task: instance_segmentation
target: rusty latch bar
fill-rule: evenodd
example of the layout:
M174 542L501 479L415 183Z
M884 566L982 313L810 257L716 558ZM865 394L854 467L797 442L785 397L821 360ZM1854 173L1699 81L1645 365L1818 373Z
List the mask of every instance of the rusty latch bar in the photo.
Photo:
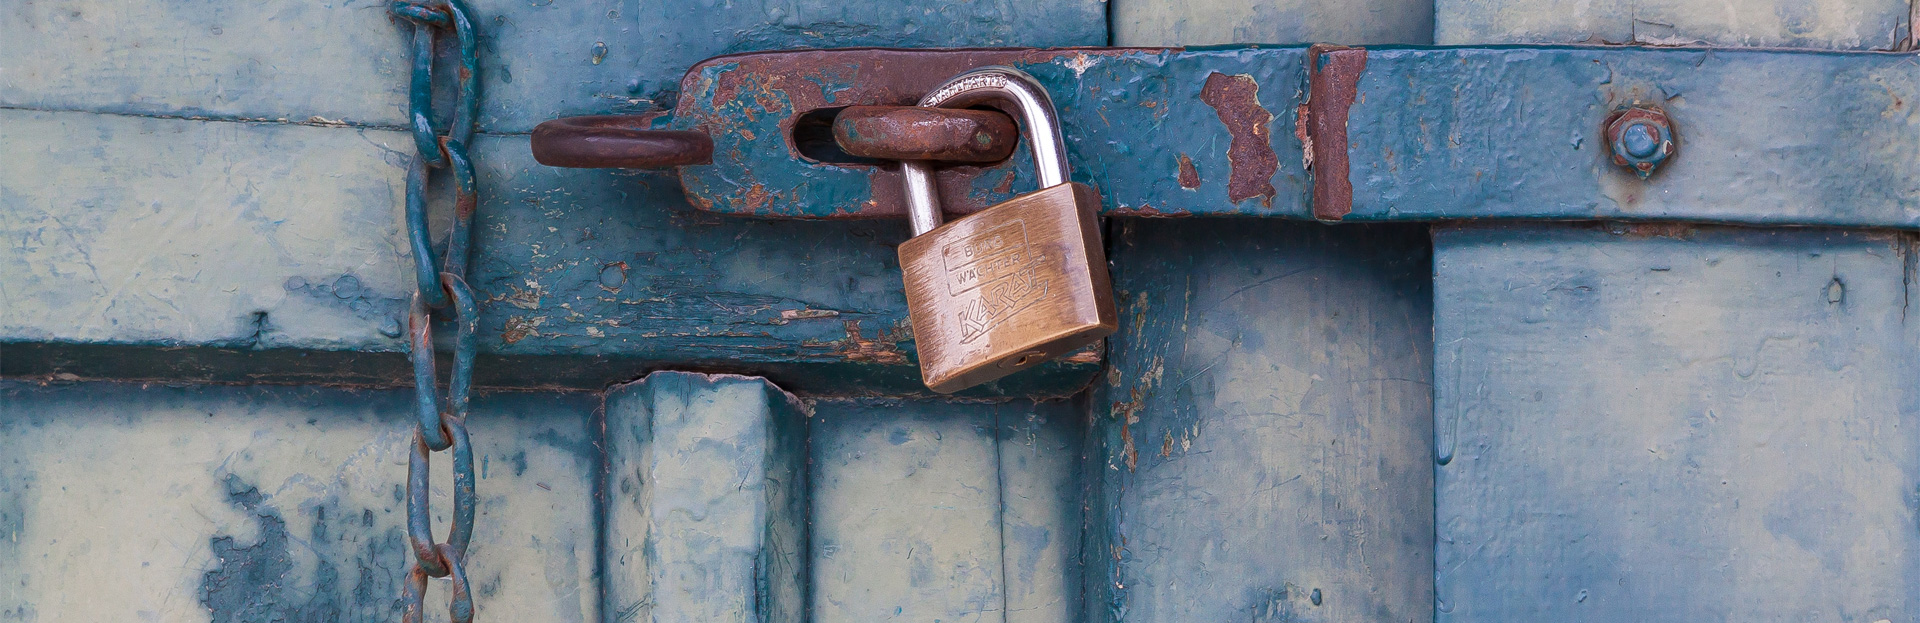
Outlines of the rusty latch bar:
M908 107L939 78L984 65L1010 65L1039 77L1058 106L1075 179L1099 189L1105 215L1256 216L1349 221L1415 221L1476 218L1657 220L1920 228L1920 64L1915 53L1583 47L1420 48L1256 47L1198 49L1122 48L904 50L846 49L741 54L705 60L687 73L676 110L655 127L704 132L713 139L712 162L678 168L689 201L699 209L730 214L800 219L904 218L899 169L888 157L954 150L954 140L835 139L836 125L853 126L869 106ZM1023 145L1006 158L941 167L936 179L950 213L963 214L1003 200L1034 183ZM1634 132L1608 125L1634 109L1659 120ZM1687 144L1682 157L1670 145Z

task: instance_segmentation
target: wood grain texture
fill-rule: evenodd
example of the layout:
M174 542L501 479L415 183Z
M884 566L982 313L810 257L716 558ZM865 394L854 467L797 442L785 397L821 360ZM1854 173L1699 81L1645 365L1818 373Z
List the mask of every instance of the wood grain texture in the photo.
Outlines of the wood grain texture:
M1435 0L1434 42L1443 45L1530 43L1596 43L1711 46L1716 47L1781 47L1846 50L1889 50L1909 35L1909 3L1905 0L1725 0L1717 3L1682 0Z
M1113 235L1116 287L1123 329L1112 341L1110 375L1094 392L1097 407L1085 471L1091 485L1086 552L1089 621L1145 623L1200 621L1429 621L1432 613L1433 543L1428 266L1424 228L1341 226L1264 221L1197 220L1183 221L1123 220Z
M693 621L752 623L807 621L807 412L798 400L759 378L662 371L609 391L604 407L606 446L603 571L604 607L609 620L638 623Z
M411 286L400 208L408 135L388 130L160 119L114 115L4 110L0 150L30 156L0 171L0 233L21 243L0 248L0 294L10 310L0 322L0 341L53 351L7 361L7 374L76 374L89 377L230 380L335 378L334 382L399 383L407 378L400 333ZM549 168L533 162L524 136L482 136L474 144L481 192L471 283L481 300L481 379L489 385L599 388L671 364L767 373L801 391L926 393L915 367L893 244L908 237L905 223L793 223L732 219L672 208L681 193L669 174ZM1092 364L1055 363L980 390L991 393L1069 393L1086 384ZM392 353L313 366L298 353ZM156 348L195 350L186 354L128 355Z
M864 400L818 402L812 422L813 562L812 620L825 622L930 621L1035 623L1079 620L1078 556L1081 519L1076 463L1082 435L1080 408L1069 402L986 404Z
M400 587L409 557L402 494L412 427L407 416L410 391L368 391L305 387L173 387L102 383L45 386L0 381L0 620L27 622L78 621L398 621ZM595 460L586 425L597 401L585 394L504 393L477 396L471 418L479 505L468 570L481 619L598 623L594 486ZM434 526L443 538L449 517L451 476L443 454L434 469ZM444 622L445 582L434 581L427 598Z
M1431 0L1250 0L1112 0L1114 46L1183 46L1240 43L1272 43L1283 44L1328 43L1349 45L1424 44L1433 43L1435 8Z
M0 33L10 52L0 63L10 82L0 93L0 106L202 118L332 122L397 127L404 123L409 33L389 17L385 0L234 4L212 0L172 0L165 2L101 2L94 0L48 0L8 4ZM478 121L483 131L525 133L542 121L563 116L656 110L672 106L681 74L699 60L731 52L804 47L881 46L905 47L1102 45L1106 40L1103 4L1095 0L951 4L931 1L847 3L819 0L522 2L514 0L469 1L480 36L481 109Z
M1435 233L1435 301L1438 543L1436 557L1440 620L1474 622L1676 620L1907 620L1920 604L1920 533L1915 530L1920 491L1920 326L1911 315L1917 249L1912 235L1883 232L1517 224L1446 227Z

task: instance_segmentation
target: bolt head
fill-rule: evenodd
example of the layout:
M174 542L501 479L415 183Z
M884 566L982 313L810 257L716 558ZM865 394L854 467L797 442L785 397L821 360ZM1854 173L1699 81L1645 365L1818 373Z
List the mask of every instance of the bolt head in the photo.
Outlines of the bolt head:
M1672 156L1676 149L1675 136L1671 123L1663 111L1648 107L1634 107L1618 110L1606 125L1606 135L1609 141L1612 160L1616 165L1627 168L1643 178L1650 176L1663 162Z

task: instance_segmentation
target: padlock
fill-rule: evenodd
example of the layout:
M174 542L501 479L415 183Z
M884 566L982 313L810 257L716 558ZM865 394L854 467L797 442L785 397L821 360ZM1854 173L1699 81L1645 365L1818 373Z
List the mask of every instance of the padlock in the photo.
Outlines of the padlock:
M1014 68L993 66L976 69L952 78L923 97L918 106L963 108L981 105L1000 105L1024 125L1041 188L944 225L930 161L902 161L913 238L897 247L923 380L932 391L949 393L984 383L1065 354L1115 332L1117 323L1097 214L1101 198L1091 187L1068 181L1064 144L1055 111L1045 89L1030 75Z

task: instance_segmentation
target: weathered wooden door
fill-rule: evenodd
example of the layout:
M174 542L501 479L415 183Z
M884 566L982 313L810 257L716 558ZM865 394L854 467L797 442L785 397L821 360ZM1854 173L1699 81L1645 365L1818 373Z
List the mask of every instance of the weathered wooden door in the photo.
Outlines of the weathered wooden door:
M1738 0L1722 4L1521 0L892 2L472 1L481 94L471 151L479 197L470 270L480 316L471 431L478 500L466 570L481 621L1784 621L1911 622L1920 620L1920 324L1908 318L1920 248L1920 64L1910 0ZM0 621L399 621L408 563L406 484L414 405L406 323L415 283L407 223L409 33L382 2L6 1L0 30ZM880 209L885 170L805 146L793 120L867 102L879 54L711 57L768 50L867 47L1196 46L1005 54L1047 84L1061 108L1076 179L1102 190L1121 331L1101 346L948 399L920 386L893 247L908 236L904 219L833 219ZM714 164L665 171L557 169L533 161L528 132L556 116L662 112L660 124L712 133ZM1646 178L1613 164L1607 118L1634 106L1668 116L1680 150ZM996 201L1032 182L1024 148L1006 162L956 173L957 206ZM434 459L433 529L449 524L445 457ZM901 80L939 81L924 66L965 63L937 53L889 70ZM447 582L430 583L426 620L446 621Z

